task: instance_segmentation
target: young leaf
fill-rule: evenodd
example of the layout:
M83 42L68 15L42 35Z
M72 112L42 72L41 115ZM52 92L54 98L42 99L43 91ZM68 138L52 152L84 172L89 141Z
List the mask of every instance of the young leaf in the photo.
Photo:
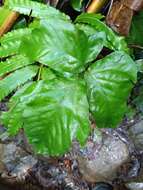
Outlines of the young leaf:
M83 23L88 24L97 31L99 32L100 31L105 32L106 36L106 41L105 46L113 50L119 50L127 52L129 51L127 47L127 45L123 37L120 37L115 34L104 22L100 21L100 19L94 14L93 14L86 13L79 15L76 20L77 23Z
M126 108L126 102L129 96L129 94L132 88L134 83L136 82L137 70L136 66L133 60L126 54L122 52L115 52L96 62L89 68L85 75L85 78L87 82L88 94L90 109L95 119L97 126L105 128L106 127L116 127L116 126L121 120L125 112Z

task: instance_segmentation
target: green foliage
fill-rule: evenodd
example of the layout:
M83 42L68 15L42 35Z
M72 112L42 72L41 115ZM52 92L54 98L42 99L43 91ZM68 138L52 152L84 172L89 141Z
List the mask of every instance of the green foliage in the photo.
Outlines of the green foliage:
M71 0L71 4L74 9L78 11L81 11L83 4L83 0Z
M129 95L130 91L132 87L132 84L136 82L136 72L135 74L136 67L130 56L122 52L115 52L98 61L89 68L85 75L85 78L87 82L88 95L89 101L90 109L94 116L98 127L113 127L117 125L121 120L125 112L127 107L126 105L126 101Z
M8 56L17 54L19 50L19 47L21 43L21 39L22 39L27 36L31 33L31 29L25 28L23 29L13 30L12 32L5 34L2 38L1 36L0 43L1 43L0 50L0 57L8 57Z
M51 7L47 5L29 0L7 0L5 6L14 11L20 12L21 14L28 15L41 19L48 19L52 18L57 19L69 20L69 17L60 12L52 7Z
M143 20L143 11L141 11L133 17L133 19L129 35L127 38L128 43L131 44L135 45L139 45L143 46L143 37L142 39L143 32L143 28L142 24Z
M103 18L99 15L85 13L83 14L79 15L76 20L77 23L80 23L89 24L92 29L93 27L92 32L93 30L95 34L96 31L99 32L101 31L104 32L106 36L106 41L105 39L104 45L110 49L114 50L125 51L128 53L128 50L127 45L123 37L120 37L115 34L104 22L100 21L101 18ZM88 32L89 34L89 30L88 28ZM88 27L89 29L89 26ZM91 30L90 31L91 33Z
M1 38L0 57L9 57L0 63L1 68L0 73L2 80L0 80L0 101L12 92L16 92L11 97L8 105L9 111L1 114L1 122L8 127L9 134L15 135L23 127L27 137L36 152L54 156L62 154L70 148L73 139L77 139L82 146L90 133L90 121L89 119L90 111L99 127L116 127L126 110L126 102L133 85L136 81L136 76L137 70L134 61L126 53L127 49L124 39L117 36L104 24L98 19L102 17L98 14L95 20L95 15L89 15L89 22L94 21L94 27L79 24L73 25L68 17L51 7L35 2L28 0L11 0L7 2L7 7L20 13L29 15L31 11L32 17L38 17L27 28L15 30L5 35ZM106 44L112 49L117 50L103 59L95 61L102 49ZM84 18L88 18L87 13ZM86 31L82 30L86 27ZM113 45L112 40L115 42Z

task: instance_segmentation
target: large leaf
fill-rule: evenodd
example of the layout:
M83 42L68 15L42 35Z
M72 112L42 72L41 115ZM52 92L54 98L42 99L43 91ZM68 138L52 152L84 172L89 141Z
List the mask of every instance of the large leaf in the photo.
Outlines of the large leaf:
M23 68L14 72L6 77L2 80L0 80L0 100L1 100L6 96L9 94L18 87L26 82L35 76L37 72L37 67L35 66L28 66L30 67Z
M26 52L26 55L31 58L31 59L47 65L53 69L60 72L61 73L68 73L72 72L74 73L78 73L84 70L84 66L87 54L88 42L88 40L86 36L82 31L76 30L74 26L70 22L66 22L62 20L58 20L55 24L54 20L50 19L50 21L45 21L47 20L41 21L40 27L34 30L29 38L25 39L21 47L21 52L24 53ZM29 47L33 47L32 49Z
M88 94L90 109L96 121L97 126L100 127L116 127L116 126L121 120L125 112L126 108L126 102L128 98L133 85L136 81L137 69L135 64L133 60L126 54L122 52L115 52L100 60L98 61L90 67L85 75L85 78L87 82Z
M96 59L97 56L103 47L102 39L100 35L90 36L92 37L87 37L84 32L78 29L72 24L70 22L66 22L62 20L59 20L56 22L52 19L48 20L42 20L41 23L37 24L37 28L33 30L29 37L24 39L21 45L20 49L21 53L26 55L32 60L37 61L43 64L47 65L51 68L63 74L77 74L84 71L86 64L91 61ZM34 24L34 29L36 26Z
M104 22L100 21L100 18L98 14L97 16L94 14L85 13L80 15L79 15L76 20L77 23L83 23L88 24L93 28L94 28L96 33L96 31L105 32L106 36L106 41L105 46L111 49L115 50L119 50L127 52L129 51L127 47L127 45L124 38L122 37L120 37L113 32L112 29L107 26Z
M18 94L12 98L11 106L14 106L14 103L18 101L17 105L14 107L13 111L4 114L3 119L3 123L8 123L7 117L10 121L9 123L12 133L18 130L21 123L21 127L24 127L25 131L30 143L34 146L35 150L39 153L45 154L56 155L62 154L69 149L71 144L72 140L76 138L82 145L86 139L89 134L90 129L89 124L89 113L88 102L87 102L85 86L83 82L75 79L71 80L60 80L54 79L51 81L45 81L33 82L32 84L25 88Z

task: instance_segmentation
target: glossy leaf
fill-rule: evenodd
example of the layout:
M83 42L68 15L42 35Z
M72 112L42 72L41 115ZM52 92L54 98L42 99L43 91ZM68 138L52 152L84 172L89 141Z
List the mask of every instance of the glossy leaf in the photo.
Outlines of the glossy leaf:
M115 52L98 61L90 67L85 75L85 77L87 84L88 92L88 96L90 107L90 109L95 119L97 126L105 128L106 127L116 127L117 125L121 120L125 112L126 108L126 103L133 85L136 81L137 69L135 64L133 60L126 54L122 52Z
M14 30L13 31L6 34L2 37L0 39L1 46L0 47L0 57L5 57L16 54L17 52L18 54L20 44L23 37L25 37L29 35L30 35L31 31L31 29L25 28L24 29L20 29Z
M32 66L28 66L30 67L23 68L19 70L18 70L4 78L3 80L0 80L0 100L1 100L6 96L8 95L19 86L23 84L32 78L37 74L37 67Z
M25 66L27 66L33 63L31 62L30 62L28 58L21 55L19 55L6 59L6 61L0 62L0 77L11 72L16 70Z
M46 154L55 155L63 154L65 151L69 150L72 140L76 138L82 145L89 134L90 129L89 126L89 117L88 104L86 96L86 91L84 83L82 81L74 79L68 80L56 80L34 82L25 89L23 90L23 94L19 93L15 99L15 101L13 99L11 105L15 105L13 103L19 99L18 103L15 107L14 111L5 114L9 114L10 122L9 124L12 132L16 132L20 122L22 128L24 127L25 132L30 142L38 153ZM4 121L7 118L6 115L3 118ZM19 123L16 126L15 123Z
M102 38L98 37L98 35L90 37L87 37L84 32L78 29L72 24L70 22L66 22L62 20L60 20L55 24L52 19L48 21L43 19L40 24L39 22L39 27L32 31L31 36L29 34L29 37L24 39L21 45L20 49L21 53L27 56L32 60L37 61L43 64L47 65L54 70L66 75L77 74L84 71L86 64L91 61L95 59L103 47Z
M74 9L78 11L81 11L83 3L83 0L71 0L71 4Z
M76 20L77 23L83 23L88 24L96 30L94 31L100 31L105 32L106 36L106 41L105 46L113 50L119 50L127 52L129 51L127 47L127 45L124 38L122 37L120 37L113 32L112 29L109 28L104 22L100 21L100 19L94 14L85 13L80 15L79 15Z

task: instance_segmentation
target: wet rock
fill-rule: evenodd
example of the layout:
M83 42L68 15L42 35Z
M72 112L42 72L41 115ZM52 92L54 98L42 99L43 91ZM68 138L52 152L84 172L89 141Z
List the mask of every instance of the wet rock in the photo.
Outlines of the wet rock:
M7 173L8 173L12 176L19 178L21 176L25 175L25 174L29 168L33 167L36 162L37 162L36 158L33 157L35 156L30 155L26 152L20 147L19 147L13 142L12 142L8 144L0 144L0 158L1 162L0 162L4 168L6 168ZM0 172L2 173L4 172L0 167Z
M139 122L129 128L129 135L130 137L133 141L138 152L139 151L141 153L143 153L143 120L140 120Z
M129 156L129 153L127 145L118 138L111 135L105 135L107 136L103 136L103 141L101 145L100 143L100 148L95 146L95 143L92 143L88 141L86 147L85 146L86 151L86 155L85 153L82 155L78 155L79 168L81 175L82 173L83 178L89 182L98 182L102 181L106 182L111 181L115 178L117 177L117 172L119 167L128 160ZM89 148L89 153L88 150L88 146Z
M127 183L126 186L129 190L143 190L143 182L139 183L138 181L138 183L134 182L129 182L131 183Z
M38 161L31 155L30 155L20 158L19 163L14 169L11 173L13 176L18 176L20 179L20 177L24 177L23 175L25 174L26 175L28 170L33 167L36 163Z
M91 190L113 190L113 188L110 184L104 183L97 183L96 186Z

